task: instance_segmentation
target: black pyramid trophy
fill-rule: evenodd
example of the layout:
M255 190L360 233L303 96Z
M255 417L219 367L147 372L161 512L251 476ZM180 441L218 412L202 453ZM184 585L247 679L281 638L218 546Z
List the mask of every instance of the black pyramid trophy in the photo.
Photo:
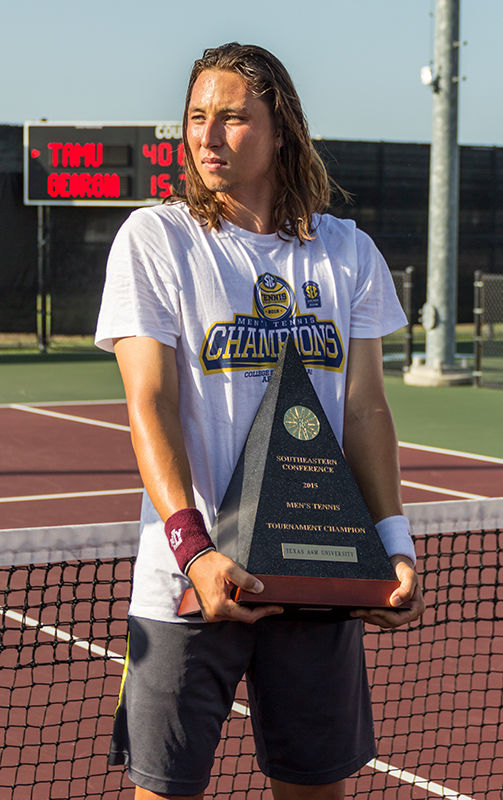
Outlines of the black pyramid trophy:
M270 603L283 605L289 615L304 617L308 611L331 612L334 617L346 616L349 607L389 607L389 596L400 585L364 501L302 362L291 335L283 348L227 489L210 534L218 550L226 554L263 582L265 590L258 595L237 589L234 600L247 605ZM188 589L182 601L179 615L200 611L193 589Z

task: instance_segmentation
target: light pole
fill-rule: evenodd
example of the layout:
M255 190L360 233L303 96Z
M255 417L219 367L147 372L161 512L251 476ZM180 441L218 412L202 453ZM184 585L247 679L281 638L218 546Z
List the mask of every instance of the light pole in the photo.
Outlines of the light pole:
M436 386L470 382L470 373L457 367L455 362L456 342L459 191L458 104L459 65L459 12L460 0L436 0L434 69L428 81L433 90L433 118L430 163L427 281L427 299L422 311L422 323L426 333L426 356L424 360L414 359L412 366L404 375L405 382L410 384Z

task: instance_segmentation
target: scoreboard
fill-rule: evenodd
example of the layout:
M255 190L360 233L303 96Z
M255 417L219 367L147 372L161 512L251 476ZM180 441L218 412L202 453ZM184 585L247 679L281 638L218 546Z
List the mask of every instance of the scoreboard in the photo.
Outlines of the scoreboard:
M29 205L51 206L72 205L142 206L154 204L171 195L174 187L180 188L180 182L185 179L181 122L145 122L137 123L115 122L25 122L24 127L24 204Z

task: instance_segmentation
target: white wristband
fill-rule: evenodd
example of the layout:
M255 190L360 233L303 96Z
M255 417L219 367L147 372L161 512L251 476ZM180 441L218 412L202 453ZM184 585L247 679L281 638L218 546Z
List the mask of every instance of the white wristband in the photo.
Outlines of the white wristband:
M410 529L409 520L404 515L396 515L385 518L375 525L388 556L401 555L405 556L411 560L415 566L416 562L416 557L414 545L410 533Z

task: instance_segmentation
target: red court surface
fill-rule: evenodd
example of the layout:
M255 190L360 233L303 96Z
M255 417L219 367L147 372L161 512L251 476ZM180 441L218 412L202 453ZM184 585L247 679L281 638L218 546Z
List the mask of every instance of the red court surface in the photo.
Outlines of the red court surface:
M376 728L380 743L378 762L363 769L356 794L354 779L348 780L348 796L376 800L446 797L457 800L501 800L502 758L495 775L478 771L484 751L496 766L495 754L501 737L501 671L495 666L502 656L493 611L486 613L481 602L472 621L469 602L482 585L483 570L490 572L482 587L489 600L495 594L498 542L486 548L477 538L468 549L465 537L452 552L422 538L417 551L425 572L425 590L432 600L421 625L391 634L366 633ZM15 575L10 607L23 609L23 631L15 614L5 612L4 669L0 671L0 707L10 708L5 751L13 761L2 765L0 781L6 800L44 800L55 797L84 797L88 800L132 800L133 790L121 770L106 770L106 755L125 648L125 624L130 564L119 564L116 584L107 563L96 568L104 573L95 589L85 575L95 569L91 562L77 572L77 566L53 567L48 578L41 566L30 573L28 606L23 599L28 577L21 571ZM138 520L142 487L129 437L127 414L124 403L78 404L0 407L0 528L15 537L16 529ZM503 483L503 460L409 445L401 446L403 496L406 503L499 497ZM254 762L254 746L243 692L224 731L208 796L253 800L273 798ZM452 599L469 578L474 584L464 594L464 610ZM40 634L47 639L30 664L30 646ZM42 587L47 580L54 601L42 607ZM442 761L442 752L457 747L456 763ZM86 652L90 643L108 648L105 654ZM57 571L69 570L57 589ZM20 669L12 666L22 643ZM78 603L71 601L77 591Z
M141 484L129 438L127 412L124 403L83 404L0 407L0 433L2 444L0 472L0 529L7 529L134 520L139 518ZM404 502L423 502L501 496L503 483L503 459L484 459L428 449L413 449L402 445L401 455Z
M70 524L113 522L139 519L141 485L127 427L128 423L125 403L108 404L47 406L36 408L37 414L9 407L0 407L0 434L2 438L2 465L0 469L0 497L4 500L0 505L0 528L40 527ZM39 412L54 412L65 416L55 417ZM69 415L87 420L91 423L69 419ZM103 422L120 427L103 427L97 424ZM135 489L135 493L123 494L123 489ZM35 499L41 495L50 495L52 499ZM82 497L74 494L84 492L90 495ZM110 492L105 495L95 494L104 491ZM71 497L60 497L68 493Z

